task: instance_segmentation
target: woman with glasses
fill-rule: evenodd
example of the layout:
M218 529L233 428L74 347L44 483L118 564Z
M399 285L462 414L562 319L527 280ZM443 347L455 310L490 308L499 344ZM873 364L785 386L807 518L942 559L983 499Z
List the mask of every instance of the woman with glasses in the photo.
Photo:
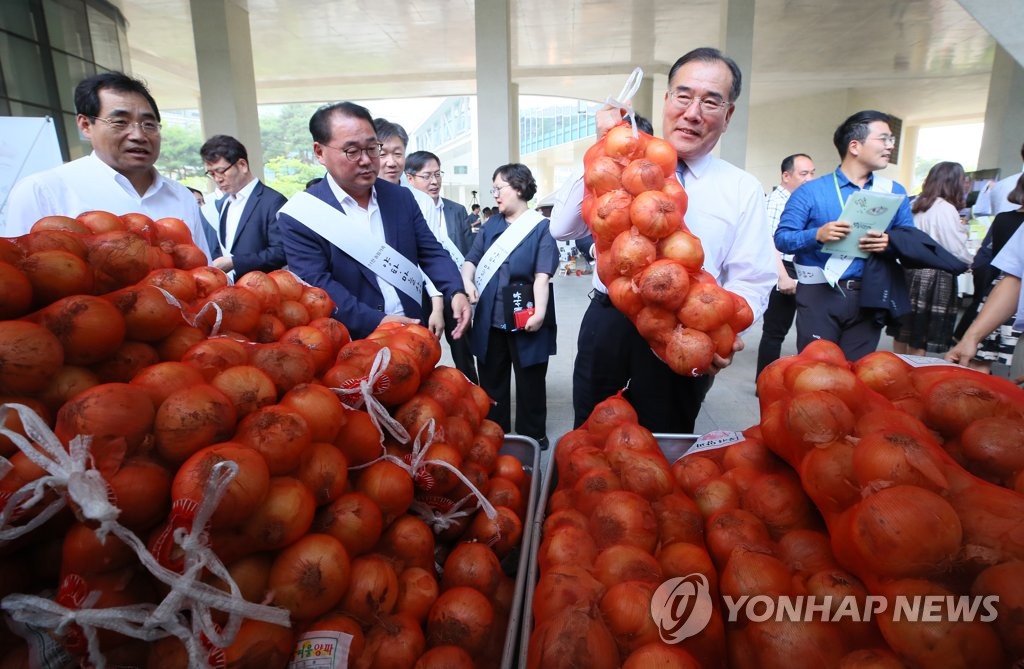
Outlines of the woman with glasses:
M512 432L510 378L514 371L516 382L516 411L515 432L535 439L546 449L546 374L549 356L556 352L556 331L550 279L559 265L557 245L549 232L549 221L527 205L537 192L537 184L526 165L515 163L501 166L494 171L491 194L497 203L496 211L482 227L466 257L461 273L471 302L476 304L475 320L471 338L471 347L477 359L481 386L495 402L488 417L508 432Z

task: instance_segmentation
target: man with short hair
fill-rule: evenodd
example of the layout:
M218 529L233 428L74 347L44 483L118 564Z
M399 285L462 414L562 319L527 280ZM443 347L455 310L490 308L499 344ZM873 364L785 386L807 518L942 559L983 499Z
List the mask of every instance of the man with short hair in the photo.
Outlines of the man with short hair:
M782 344L793 323L796 310L796 275L792 254L781 254L776 251L778 282L771 294L762 322L762 335L758 350L756 379L766 366L780 357ZM813 161L807 154L799 153L785 157L781 164L781 181L768 196L766 201L770 230L773 235L790 194L800 186L814 177L815 169Z
M333 316L347 326L353 338L364 338L383 322L418 323L423 318L421 267L445 297L449 297L457 324L452 337L459 338L470 321L470 309L459 270L429 229L410 190L378 178L383 147L374 130L373 119L365 108L348 101L320 107L309 120L315 157L328 169L323 181L296 195L280 210L279 219L289 268L304 280L325 290L337 305Z
M906 195L905 187L874 173L887 167L896 141L891 129L889 115L875 110L865 110L851 115L835 131L833 141L842 161L835 171L806 183L791 195L785 207L774 235L775 246L781 253L794 253L794 265L798 276L796 321L798 350L802 349L813 340L824 339L838 344L848 360L855 361L876 349L881 335L882 323L874 309L861 308L861 285L866 261L862 258L824 252L823 245L845 239L852 230L851 222L838 220L849 198L862 189ZM870 230L858 240L858 250L868 254L886 254L889 249L889 231L894 227L915 225L908 201L904 198L885 231Z
M479 227L481 208L478 203L473 203L471 206L471 210L467 220L467 225L471 234L476 232ZM475 190L474 195L475 197Z
M438 223L432 230L451 255L457 266L461 267L472 241L466 221L468 216L464 207L460 204L439 195L443 175L439 158L429 151L417 151L408 155L405 161L405 173L412 187L427 195L434 205L435 215L431 218ZM445 337L449 344L455 366L474 383L479 383L474 358L470 349L468 331L466 336L455 341L451 334L456 324L449 300L443 300L443 312Z
M91 154L52 169L31 175L21 180L11 189L7 204L5 236L12 237L27 233L38 219L52 215L76 217L86 211L101 210L115 214L142 213L153 219L172 217L183 220L192 232L193 242L209 257L209 252L196 199L186 187L160 175L154 167L160 152L161 130L159 109L144 83L119 72L107 72L84 79L76 87L74 95L78 129L93 145Z
M234 271L237 278L253 270L268 272L285 266L285 254L277 222L277 213L287 200L282 194L259 181L251 171L245 146L235 138L227 135L216 135L204 143L199 151L208 175L225 195L215 203L217 220L208 221L214 228L218 242L217 248L212 250L213 266L227 272Z
M684 222L701 240L705 254L705 269L723 286L746 300L757 319L763 311L776 277L761 185L752 175L718 158L711 153L728 126L741 90L741 73L735 62L714 48L698 48L679 58L670 70L663 106L663 133L678 155L677 177L686 190L689 202ZM732 357L714 356L710 373L696 378L677 375L654 354L631 321L612 305L606 289L595 272L593 297L581 323L573 381L573 399L576 427L584 423L596 404L628 385L626 396L637 411L641 424L655 432L692 433L702 403L717 372L731 364ZM584 189L581 178L558 191L551 221L551 233L559 240L580 238L589 232L580 212ZM598 112L599 136L621 121L621 111L607 106ZM743 349L743 341L737 336L732 353Z

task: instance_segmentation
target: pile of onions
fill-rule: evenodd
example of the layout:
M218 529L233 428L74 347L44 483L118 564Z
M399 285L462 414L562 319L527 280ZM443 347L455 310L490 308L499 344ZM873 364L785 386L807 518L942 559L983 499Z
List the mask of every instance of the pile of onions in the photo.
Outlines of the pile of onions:
M851 365L835 344L819 340L806 347L799 356L780 359L765 369L757 381L762 415L760 430L765 444L798 471L802 484L828 524L836 562L862 580L869 592L894 602L897 596L999 597L994 622L959 617L944 607L939 615L919 621L900 620L891 607L877 618L885 642L910 666L1009 666L1024 658L1019 640L1024 631L1014 609L1024 596L1024 541L1016 530L1024 518L1021 494L987 482L965 471L941 445L982 467L1004 483L1012 482L1013 473L999 472L994 459L976 457L982 452L1001 453L1012 450L999 445L1015 432L1024 407L1024 391L971 370L946 366L930 366L908 372L902 360L888 354L874 353Z
M715 354L725 357L731 356L736 335L751 325L754 316L745 299L719 286L714 277L703 270L704 253L699 239L690 232L684 222L688 196L676 178L677 156L670 143L635 130L624 121L588 150L584 158L585 195L582 206L583 217L591 229L597 250L597 273L609 291L610 299L634 324L656 354L677 374L697 376L707 372Z
M598 404L584 426L565 435L557 444L553 459L558 472L557 485L548 501L537 558L540 573L532 599L533 628L530 633L527 667L566 666L568 656L582 665L600 667L639 666L659 648L690 663L671 666L721 666L726 658L725 630L719 609L714 609L704 630L673 647L662 640L651 612L652 594L665 580L701 573L710 585L710 595L717 597L717 576L704 544L700 511L675 481L668 461L651 433L638 424L635 411L619 394Z
M217 465L230 460L238 469L201 533L248 601L282 607L291 618L291 629L247 619L229 646L210 653L227 658L260 657L261 666L283 667L310 637L326 631L349 634L352 666L413 666L423 654L442 662L471 656L489 666L500 662L515 591L507 560L521 544L531 477L517 458L500 453L505 434L486 417L492 401L453 367L437 367L440 345L425 328L384 326L365 340L351 342L345 326L329 317L334 304L286 271L247 274L230 286L220 269L167 267L143 273L141 280L104 295L64 295L25 320L0 320L0 402L27 404L67 447L79 435L91 436L91 463L107 481L120 523L139 536L162 567L179 572L187 565L178 537L192 530ZM82 607L89 589L100 591L98 608L160 602L167 593L122 541L108 536L106 542L70 508L16 541L0 542L0 566L6 575L0 595L55 589L63 606ZM188 653L177 638L155 644L101 631L100 648L108 662L165 667L188 667ZM7 437L0 437L1 470L0 503L47 474ZM183 231L172 223L131 217L132 233L123 232L124 218L96 215L86 218L106 234L146 234L155 246L176 250ZM360 383L383 346L393 355L378 377L383 388L370 412L355 408ZM0 625L0 661L19 663L27 647L5 622ZM84 662L89 651L81 628L71 624L55 640ZM87 236L94 233L71 219L48 222L32 233ZM41 511L39 506L14 511L12 525L28 523ZM26 435L17 412L3 415L4 427ZM359 359L360 377L342 377L339 370ZM384 418L409 436L381 435ZM12 243L1 247L4 262L24 252ZM226 591L226 583L207 570L202 579ZM223 611L212 611L216 623L227 621ZM414 443L422 452L413 468Z

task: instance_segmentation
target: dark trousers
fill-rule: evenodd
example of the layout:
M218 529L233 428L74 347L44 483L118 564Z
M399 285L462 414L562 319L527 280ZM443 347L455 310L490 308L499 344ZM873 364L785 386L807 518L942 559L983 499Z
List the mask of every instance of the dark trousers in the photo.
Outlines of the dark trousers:
M479 381L474 358L471 351L470 342L472 325L467 327L459 339L453 339L452 332L457 325L451 303L450 297L445 297L443 304L444 328L444 335L450 349L454 365L458 369L473 383L479 385ZM424 313L429 317L432 310L431 298L427 295L423 300Z
M595 292L581 323L573 375L574 426L578 427L588 418L596 404L613 395L629 383L625 396L637 411L640 424L653 432L666 433L692 433L700 407L713 381L711 376L685 377L674 374L668 366L656 357L629 319L613 306L605 293Z
M510 385L511 375L514 371L516 390L516 409L515 432L546 444L546 376L548 362L527 366L521 366L515 342L516 334L497 328L490 328L486 356L477 360L481 386L495 402L487 417L500 425L505 432L512 432L511 417L511 392Z
M796 313L796 299L795 294L789 295L781 293L776 286L770 294L768 306L763 316L762 325L762 334L758 349L757 369L755 378L759 377L764 368L779 358L781 354L781 347L794 321ZM785 266L791 278L796 278L796 273L791 262L786 262Z
M848 360L853 362L877 349L882 329L870 311L862 310L859 305L860 289L834 288L825 283L815 284L800 284L796 288L797 314L796 321L798 351L815 339L823 339L837 343Z

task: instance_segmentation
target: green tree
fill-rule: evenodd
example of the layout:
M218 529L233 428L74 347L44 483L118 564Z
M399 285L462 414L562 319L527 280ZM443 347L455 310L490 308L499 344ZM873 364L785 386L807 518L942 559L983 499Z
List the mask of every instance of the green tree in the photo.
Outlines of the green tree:
M260 132L265 164L276 158L292 158L308 164L316 163L312 153L312 143L309 131L309 120L315 110L320 106L316 103L305 103L301 104L287 104L274 111L270 111L260 114Z
M289 198L296 193L304 190L307 182L314 178L324 176L325 168L318 163L313 165L304 162L296 158L290 158L278 156L267 161L265 165L265 178L267 185L282 193L285 197Z
M160 155L157 166L161 173L173 180L182 180L188 177L194 177L201 176L203 172L202 163L198 152L203 142L199 125L193 126L168 125L163 128L161 134L161 146Z

